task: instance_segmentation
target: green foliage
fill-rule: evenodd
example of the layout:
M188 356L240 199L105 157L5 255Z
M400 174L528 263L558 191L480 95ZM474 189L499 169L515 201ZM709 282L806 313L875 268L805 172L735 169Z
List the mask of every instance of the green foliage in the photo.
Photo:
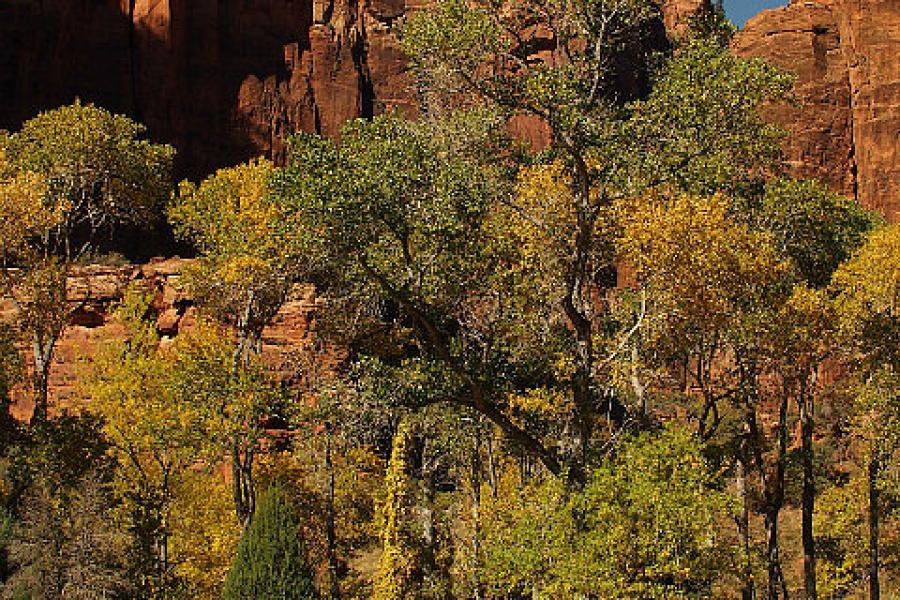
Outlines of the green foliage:
M792 78L760 59L743 59L724 48L713 38L695 37L685 42L659 72L648 99L632 104L633 115L628 127L634 143L635 158L639 168L636 180L640 187L652 187L664 184L674 185L677 189L704 196L724 191L740 198L756 195L766 174L777 170L781 156L780 143L784 134L780 128L764 121L758 112L763 103L785 99L792 86Z
M779 179L768 183L758 218L760 227L773 234L773 243L782 254L790 258L800 276L812 286L821 287L828 284L834 271L863 244L868 233L880 224L881 219L855 202L831 191L815 181L802 181L786 179Z
M658 6L646 0L579 0L575 2L530 0L514 2L491 0L472 2L444 0L415 15L404 29L404 48L413 60L419 76L434 94L472 94L496 103L516 113L528 113L547 119L556 133L566 132L566 143L584 147L588 140L601 133L621 75L628 69L640 70L648 49L641 38L643 30L658 14ZM546 46L548 32L566 57L565 61L534 60Z
M370 292L372 283L400 292L444 311L454 310L468 293L476 287L483 271L479 261L481 235L479 231L484 212L496 194L491 176L496 170L478 163L477 158L488 153L500 122L491 115L469 112L441 122L411 122L392 115L377 117L373 122L357 121L346 124L340 148L329 147L331 143L305 136L294 139L292 165L282 176L279 189L289 198L307 230L315 232L319 255L326 260L336 286L352 285Z
M145 128L124 116L114 115L100 108L77 103L40 114L24 124L18 133L0 137L0 264L5 294L13 299L20 325L32 336L33 356L34 420L44 420L47 416L47 386L55 345L70 318L67 291L67 277L73 264L96 249L97 235L121 223L146 224L154 220L170 188L173 148L140 140Z
M279 488L270 488L262 496L257 510L239 543L235 560L226 580L223 595L224 600L244 600L250 598L262 600L280 600L284 599L307 600L318 598L306 557L298 523L288 499Z
M147 129L124 116L112 114L91 104L83 105L76 103L43 113L24 123L20 131L9 136L4 143L7 160L21 174L33 173L42 177L47 188L43 206L57 217L50 230L50 239L56 250L72 258L76 248L67 247L67 241L85 227L92 232L116 223L127 222L145 223L155 218L170 190L173 149L140 139Z
M484 579L497 594L524 593L534 590L540 598L572 598L596 596L606 598L692 598L715 597L714 583L731 562L730 541L719 532L731 505L703 456L703 449L695 437L683 429L671 428L659 434L645 434L623 445L610 462L592 472L584 491L572 493L556 478L507 491L513 496L486 500L485 515Z

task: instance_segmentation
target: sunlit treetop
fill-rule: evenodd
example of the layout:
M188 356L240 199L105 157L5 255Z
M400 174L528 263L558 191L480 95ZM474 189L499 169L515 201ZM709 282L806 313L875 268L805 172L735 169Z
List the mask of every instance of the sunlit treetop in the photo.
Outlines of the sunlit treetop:
M771 237L734 220L730 214L728 201L723 196L703 197L688 195L665 196L651 195L636 203L622 203L623 236L620 241L621 256L634 271L637 279L649 289L661 318L675 322L683 335L730 331L736 335L749 328L753 329L770 320L774 298L787 298L792 280L790 265L780 257L771 243Z
M842 265L834 275L832 285L839 292L837 302L841 317L842 328L847 336L865 356L869 364L874 367L889 364L896 370L900 365L900 225L892 224L883 227L872 233L867 241L853 257Z
M250 310L249 318L260 327L271 317L304 265L304 228L296 220L287 206L271 193L271 183L276 169L271 162L260 159L216 172L199 185L184 181L179 187L179 192L169 208L168 215L177 236L192 243L200 253L198 264L188 270L186 279L201 303L223 318L236 320L242 311Z
M15 171L6 159L6 154L0 142L0 245L6 258L11 259L19 258L29 250L28 242L35 237L39 236L52 229L60 223L64 206L59 206L54 210L45 204L48 188L45 178L39 174L31 171Z
M169 193L174 149L169 146L154 144L142 138L146 131L145 127L124 116L116 115L94 105L77 103L40 114L24 123L20 131L9 136L4 143L9 164L20 173L34 173L43 177L48 188L44 200L45 207L59 217L57 237L62 237L78 228L89 228L92 232L122 222L147 222L154 219Z

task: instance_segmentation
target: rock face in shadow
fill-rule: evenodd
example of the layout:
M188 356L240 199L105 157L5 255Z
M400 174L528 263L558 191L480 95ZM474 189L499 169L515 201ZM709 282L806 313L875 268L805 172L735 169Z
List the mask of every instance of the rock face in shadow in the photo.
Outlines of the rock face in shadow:
M774 106L767 109L771 118L785 127L791 135L785 147L790 171L795 175L817 178L895 222L900 220L900 121L900 4L895 0L795 0L787 7L766 11L751 20L735 38L733 48L740 55L762 57L796 74L796 106Z
M174 144L179 152L179 175L199 178L218 168L261 154L279 161L285 154L285 135L300 130L336 137L344 121L395 109L414 116L418 105L397 31L412 12L428 4L427 0L8 0L0 2L0 128L14 129L37 112L71 102L76 97L131 116L147 125L153 139ZM680 31L692 14L708 6L708 0L666 0L663 19L670 31ZM526 128L526 135L543 136Z
M405 61L395 29L416 2L412 0L96 0L85 2L76 0L10 0L0 4L0 128L14 129L38 111L70 102L76 97L130 115L148 125L152 137L178 147L181 173L195 178L260 153L277 159L284 153L284 135L300 129L335 136L344 120L395 108L414 113L415 103L407 82Z

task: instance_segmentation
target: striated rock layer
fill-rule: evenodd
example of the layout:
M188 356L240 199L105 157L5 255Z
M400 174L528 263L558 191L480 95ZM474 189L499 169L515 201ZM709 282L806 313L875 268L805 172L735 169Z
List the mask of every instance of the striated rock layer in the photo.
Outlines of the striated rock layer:
M143 265L130 265L119 267L93 266L76 269L68 281L68 292L72 306L78 309L57 345L50 372L49 401L51 413L64 409L79 409L84 399L84 390L79 388L78 381L89 360L105 344L123 337L125 330L112 317L111 310L129 285L143 285L153 297L152 309L163 344L170 343L173 338L194 326L197 318L193 301L179 284L181 272L187 260L175 258L167 260L157 259ZM320 302L312 285L297 285L280 311L262 334L262 357L268 367L288 385L301 382L309 373L311 359L317 368L325 371L335 368L341 359L340 351L332 348L322 348L315 340L315 312ZM33 409L31 394L26 385L19 385L13 391L12 415L18 419L29 420ZM0 322L13 323L16 317L14 307L8 299L0 299ZM22 352L27 364L31 359L24 339Z
M741 55L763 57L795 74L797 105L793 106L774 106L769 109L771 117L791 133L785 147L791 173L804 177L815 177L895 222L900 220L900 64L900 2L893 0L795 0L787 7L765 11L750 21L734 40L733 49Z

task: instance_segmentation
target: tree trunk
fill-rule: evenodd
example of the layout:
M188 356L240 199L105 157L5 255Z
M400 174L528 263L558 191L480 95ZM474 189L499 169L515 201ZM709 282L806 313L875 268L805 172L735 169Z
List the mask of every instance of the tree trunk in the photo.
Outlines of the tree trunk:
M765 518L765 526L767 538L767 557L768 582L767 590L769 600L777 600L779 597L788 598L786 587L781 567L780 560L778 533L778 524L780 509L778 506L772 506L767 511Z
M232 442L232 480L234 501L236 514L243 531L248 526L255 510L255 492L252 475L253 457L253 450L249 444L241 444L240 433L235 433ZM248 364L250 353L256 346L256 338L253 334L250 325L256 296L251 291L244 308L239 316L236 327L237 331L237 339L233 355L232 374L236 379L241 371Z
M574 242L574 257L567 276L565 295L562 302L564 311L574 331L576 344L575 357L575 371L572 379L575 431L575 436L570 440L572 453L566 457L569 464L570 476L576 483L583 484L594 422L594 402L592 386L594 363L593 328L589 306L592 282L590 278L591 256L595 237L596 211L592 206L589 170L584 158L574 145L568 144L575 166L572 186L577 218L577 230Z
M779 418L777 432L777 452L775 470L770 481L763 478L764 491L766 498L765 526L767 537L768 596L770 600L777 600L780 595L787 600L788 594L780 559L779 534L779 524L780 512L784 503L785 464L787 449L787 415L789 400L789 388L785 384L779 409ZM754 420L750 429L753 433L756 428ZM757 468L762 468L761 463Z
M232 488L236 515L242 529L246 529L252 517L254 510L255 491L253 486L252 471L253 451L249 448L245 448L242 456L240 441L236 435L232 445Z
M879 560L879 502L878 479L880 465L878 459L874 457L870 461L868 469L869 503L869 549L870 553L869 578L870 600L880 600Z
M749 521L749 495L747 485L747 455L742 444L741 457L739 457L736 484L741 503L740 513L736 517L741 549L743 556L742 574L743 584L741 595L742 600L755 600L755 595L750 548Z
M798 401L801 426L803 474L802 501L802 539L804 559L804 585L806 600L817 600L816 579L815 544L813 528L813 520L816 489L815 491L813 436L814 426L814 411L813 398L807 389L805 383L801 387Z
M473 444L470 468L470 484L472 488L472 536L471 540L473 557L472 562L472 588L473 600L482 600L483 596L479 572L480 565L481 549L480 515L482 471L481 454L481 438L480 433L476 433L475 443Z
M57 338L52 336L45 341L35 334L33 341L33 353L34 369L32 381L33 385L33 397L34 407L32 419L32 423L39 423L46 422L48 415L48 397L49 377L53 352Z

